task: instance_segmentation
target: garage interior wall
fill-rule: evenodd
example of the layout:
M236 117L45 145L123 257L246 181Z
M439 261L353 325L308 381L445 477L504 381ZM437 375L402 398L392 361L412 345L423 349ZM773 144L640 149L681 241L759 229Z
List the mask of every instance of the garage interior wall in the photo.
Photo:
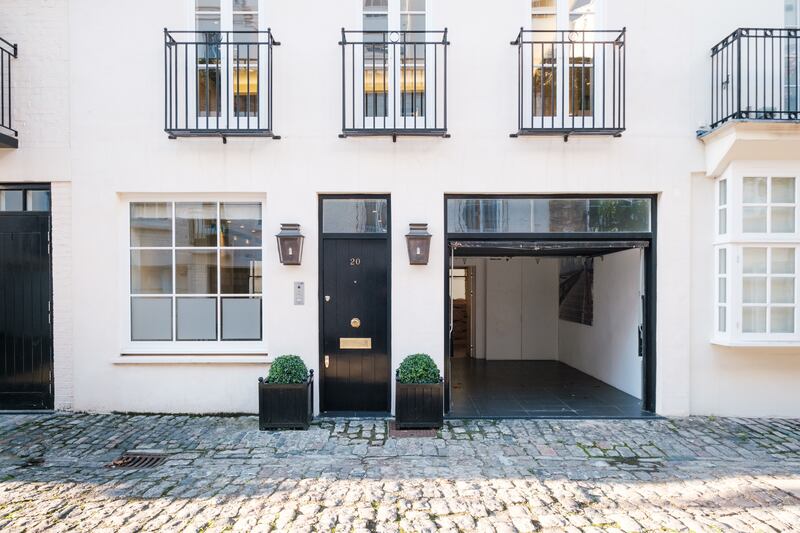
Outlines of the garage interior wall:
M551 360L560 361L638 398L642 397L642 359L638 353L638 329L641 322L642 269L643 259L641 250L633 249L606 255L594 260L594 321L592 326L559 320L559 259L551 257L482 258L455 258L454 268L473 267L475 279L474 309L475 339L474 358L492 360Z

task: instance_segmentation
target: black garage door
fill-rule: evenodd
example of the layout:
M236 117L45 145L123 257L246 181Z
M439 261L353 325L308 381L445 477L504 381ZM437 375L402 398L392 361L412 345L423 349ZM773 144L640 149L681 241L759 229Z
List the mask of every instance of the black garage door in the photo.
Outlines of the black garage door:
M51 249L49 240L50 224L50 195L48 189L4 186L0 189L0 410L31 409L53 409L53 353L51 319Z

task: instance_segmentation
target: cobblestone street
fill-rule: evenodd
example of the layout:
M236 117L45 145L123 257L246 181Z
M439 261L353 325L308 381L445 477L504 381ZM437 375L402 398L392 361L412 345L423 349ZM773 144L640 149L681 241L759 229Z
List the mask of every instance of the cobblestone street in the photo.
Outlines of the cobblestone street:
M304 432L259 432L256 417L217 417L54 414L0 416L0 531L82 530L105 531L167 530L196 531L372 530L383 531L481 530L489 531L704 530L800 531L800 421L693 418L626 421L449 421L435 438L390 438L385 420L321 420ZM161 451L169 456L164 464L143 470L105 467L125 451Z

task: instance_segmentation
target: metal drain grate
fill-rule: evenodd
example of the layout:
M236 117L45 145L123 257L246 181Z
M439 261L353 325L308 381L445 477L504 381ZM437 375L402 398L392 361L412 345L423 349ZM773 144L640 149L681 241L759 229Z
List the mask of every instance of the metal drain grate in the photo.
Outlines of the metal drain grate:
M163 464L167 458L166 454L146 453L125 453L113 461L106 466L110 468L120 468L135 469L152 468Z
M438 432L434 429L396 429L394 420L388 423L388 433L389 437L398 438L417 438L436 437Z

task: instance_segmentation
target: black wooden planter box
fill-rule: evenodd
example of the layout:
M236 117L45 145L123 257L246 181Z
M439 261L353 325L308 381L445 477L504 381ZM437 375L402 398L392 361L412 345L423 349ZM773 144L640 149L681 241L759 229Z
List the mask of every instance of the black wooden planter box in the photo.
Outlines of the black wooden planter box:
M308 429L313 416L313 370L310 369L308 382L297 384L288 384L266 383L263 378L259 378L259 430L292 429Z
M443 424L443 384L440 379L440 383L430 384L404 384L396 381L396 407L395 428L400 429L420 429L441 428Z

